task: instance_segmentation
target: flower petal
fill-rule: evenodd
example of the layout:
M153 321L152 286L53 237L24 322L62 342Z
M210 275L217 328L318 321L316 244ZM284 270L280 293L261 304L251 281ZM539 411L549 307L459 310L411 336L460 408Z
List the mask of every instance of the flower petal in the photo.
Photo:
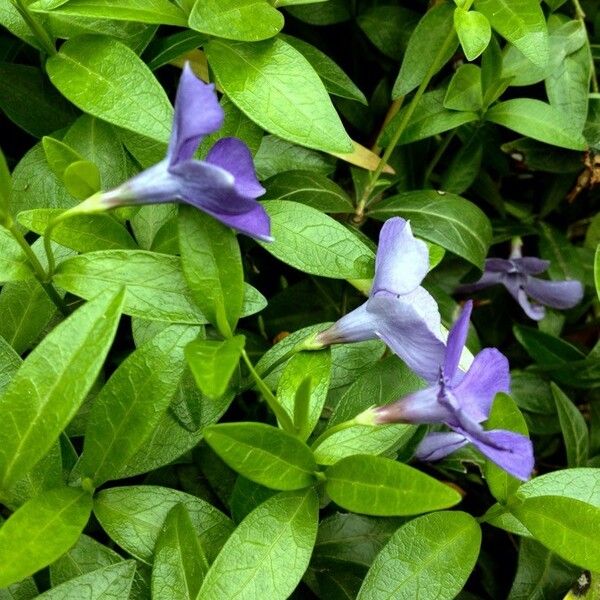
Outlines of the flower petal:
M446 352L444 364L444 375L451 383L455 376L457 371L461 356L467 337L470 317L472 311L473 303L470 299L465 304L458 319L454 324L448 336Z
M265 193L265 190L257 179L251 152L244 142L236 138L230 137L218 140L211 148L206 157L206 162L221 167L233 175L235 179L235 188L237 193L242 196L253 199L258 197Z
M438 399L439 391L439 386L435 385L413 393L397 401L374 409L375 415L375 420L376 424L406 423L423 424L421 423L434 424L444 423L453 418L453 414L451 409L441 404Z
M495 396L499 392L509 393L510 389L510 377L508 360L501 352L494 348L486 348L476 355L470 368L459 384L453 388L452 393L459 403L461 410L471 419L476 422L480 422L488 418L490 409Z
M342 317L330 327L316 336L317 341L327 346L333 344L358 342L377 338L375 331L377 324L377 316L367 311L367 301L357 308Z
M372 289L373 295L379 291L386 291L397 295L410 293L417 288L429 270L428 248L424 242L415 238L412 233L410 223L399 217L395 217L385 222L380 233L376 261L375 276Z
M437 304L424 288L419 287L410 294L396 296L381 291L367 301L366 308L369 314L375 318L375 333L417 374L430 383L437 382L440 368L444 360L445 346L441 338L441 325Z
M559 309L565 309L573 307L580 302L583 296L583 286L578 280L560 281L549 281L540 279L533 277L528 277L525 283L524 290L531 298L544 305Z
M469 443L465 436L456 432L434 432L426 435L424 439L419 444L415 452L415 457L423 461L436 461L441 459Z
M532 319L537 321L543 319L545 315L545 310L543 306L531 303L524 288L528 276L520 274L512 274L512 275L504 277L502 282L507 290L519 304L526 314Z
M224 113L218 101L213 84L207 84L196 77L187 62L182 71L177 92L173 125L167 156L170 166L192 158L199 144L204 136L217 130L223 125Z
M246 235L268 242L274 241L270 231L270 218L261 204L253 200L246 200L249 209L245 212L234 214L204 209L208 213L224 224Z
M536 257L523 257L514 259L513 260L519 271L524 274L535 275L542 273L548 269L550 265L550 261L541 259Z
M513 260L510 259L492 258L485 259L484 272L491 272L508 273L516 271L516 266Z
M497 284L502 283L504 273L495 271L484 271L480 279L472 283L462 284L457 287L456 291L460 293L470 293L478 291Z

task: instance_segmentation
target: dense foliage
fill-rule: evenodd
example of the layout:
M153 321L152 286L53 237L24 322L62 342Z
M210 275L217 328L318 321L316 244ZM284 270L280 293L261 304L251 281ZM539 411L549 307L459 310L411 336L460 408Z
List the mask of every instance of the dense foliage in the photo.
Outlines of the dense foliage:
M595 66L600 57L600 5L592 0L77 0L0 0L0 587L0 599L212 599L539 599L600 597L600 214L600 94Z

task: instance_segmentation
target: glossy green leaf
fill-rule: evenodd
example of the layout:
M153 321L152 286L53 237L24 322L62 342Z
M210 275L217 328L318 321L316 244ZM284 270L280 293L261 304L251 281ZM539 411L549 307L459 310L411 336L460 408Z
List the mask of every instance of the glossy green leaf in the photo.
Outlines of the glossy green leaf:
M360 279L372 277L374 266L374 254L351 230L332 218L311 207L289 201L271 200L263 203L271 219L271 232L276 241L269 243L260 243L266 250L280 260L306 273L327 277L347 279Z
M212 40L206 47L207 57L220 85L235 105L251 119L269 132L295 143L327 152L348 153L353 149L351 140L346 133L319 77L302 54L281 39L277 39L251 44Z
M183 504L188 512L195 530L207 555L208 562L212 561L233 529L231 521L222 513L207 502L189 494L172 489L158 486L145 486L141 485L104 489L94 499L94 514L110 537L121 547L135 557L144 562L151 564L154 549L163 524L170 510L178 504Z
M567 460L568 467L582 467L586 466L589 452L589 437L587 425L583 416L577 407L561 389L553 383L550 383L552 394L554 399L566 450Z
M51 57L47 63L47 70L53 84L73 103L86 112L116 125L164 143L169 139L173 111L165 92L148 68L130 48L113 38L102 36L90 36L84 35L68 40L61 48L59 53Z
M365 514L384 516L398 516L413 515L449 507L460 502L461 496L454 489L407 465L387 458L361 455L355 455L343 459L326 470L326 492L336 504L348 510Z
M475 9L485 15L494 29L520 50L531 62L540 67L544 67L549 59L549 47L548 34L545 17L538 0L475 0Z
M0 226L0 282L21 281L31 279L35 277L24 252L12 235L4 227Z
M473 61L485 51L491 39L491 28L489 20L483 14L473 10L467 11L462 8L457 7L454 12L454 25L462 48L468 61Z
M88 299L98 294L101 290L126 288L123 313L151 320L196 324L206 323L207 319L192 300L182 272L181 263L179 257L134 250L114 250L89 253L66 260L58 266L55 276L57 285L75 294ZM246 284L242 317L262 310L266 303L260 292Z
M21 365L22 361L20 357L4 338L0 335L0 395L2 394L11 381Z
M425 78L438 72L454 53L458 44L458 40L454 29L453 18L454 11L449 3L443 3L429 10L419 22L412 34L397 78L392 91L392 98L404 96L420 85Z
M284 23L283 15L265 0L205 0L195 3L189 18L189 26L194 30L217 37L240 41L255 42L273 37L280 31Z
M154 598L185 600L196 600L197 594L209 566L187 510L183 504L177 504L168 514L156 543L155 553L152 572L152 594Z
M227 390L230 381L238 365L245 343L244 336L239 335L229 339L222 341L200 339L189 343L185 350L185 357L200 390L209 398L217 399L222 397Z
M66 169L72 163L83 160L82 156L67 144L62 141L49 136L42 137L42 146L49 166L53 173L60 179L62 179Z
M576 130L566 116L555 107L542 101L528 98L518 98L505 101L497 104L488 110L485 116L486 120L506 127L518 133L549 144L573 150L583 150L588 146L580 131Z
M470 64L465 64L458 69L452 78L448 87L444 101L444 107L448 109L462 111L476 111L481 109L483 105L483 98L481 80L481 71L478 66Z
M428 190L403 193L387 198L376 206L369 214L382 221L394 216L401 216L410 221L412 229L416 236L439 245L469 261L481 269L492 239L491 225L486 215L474 204L457 195Z
M312 452L305 444L290 434L274 427L260 423L229 423L208 426L204 431L205 440L216 453L234 470L250 480L270 488L280 490L296 490L316 484L315 472L317 468Z
M515 325L513 331L516 339L522 345L533 360L543 367L554 368L568 362L584 360L585 355L577 348L571 344L559 338L533 328L520 325Z
M127 357L109 379L95 399L88 419L83 452L79 465L79 472L92 479L96 488L107 480L116 478L132 456L142 447L157 425L169 405L184 371L184 349L187 343L197 335L197 328L178 325L171 325Z
M204 600L214 600L234 597L238 600L253 600L258 597L280 600L287 599L296 587L308 566L317 531L318 513L318 499L314 490L310 489L303 492L284 492L270 498L247 516L237 528L226 543L207 574L198 596Z
M473 517L466 513L458 511L448 512L444 511L422 516L412 520L397 531L376 558L367 575L356 600L411 600L418 597L453 600L464 586L478 558L481 541L481 529Z
M0 528L0 563L2 567L0 574L0 589L16 582L48 565L71 547L76 541L87 522L91 511L92 502L89 493L79 489L64 487L45 492L41 495L30 500L16 511Z
M0 214L7 214L9 210L10 200L12 192L12 179L3 153L0 147Z
M527 436L528 434L527 426L523 417L513 399L505 393L497 394L485 426L486 430L497 429L512 431ZM518 489L521 484L519 480L511 476L492 461L486 460L484 468L484 474L491 493L499 502L506 502Z
M179 244L183 273L195 303L199 306L208 321L220 330L224 336L230 336L235 329L243 307L244 291L243 270L239 246L235 233L209 215L190 206L180 206L178 221Z
M12 418L0 420L0 437L3 441L0 451L0 488L8 487L31 468L50 448L61 432L75 414L97 377L113 340L120 317L123 300L122 290L117 292L105 291L83 306L57 326L28 356L0 400L0 412L11 412Z
M539 496L526 499L521 503L511 508L511 512L524 524L537 540L563 558L581 567L595 571L600 571L600 548L597 542L600 537L600 508L572 498L557 496Z
M69 165L64 172L63 179L67 191L76 199L83 200L100 191L101 185L99 169L92 163L88 161L77 161Z
M70 16L131 21L162 25L187 26L185 14L174 4L166 0L69 0L39 0L29 7L34 11L65 15Z

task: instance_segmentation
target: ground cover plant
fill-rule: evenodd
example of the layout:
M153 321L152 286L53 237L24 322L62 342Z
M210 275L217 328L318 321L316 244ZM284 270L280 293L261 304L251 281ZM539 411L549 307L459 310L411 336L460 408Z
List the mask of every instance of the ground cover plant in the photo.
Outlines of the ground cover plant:
M0 599L309 599L600 599L600 268L598 194L600 175L600 94L595 66L600 58L600 7L593 0L323 0L0 0L0 587Z

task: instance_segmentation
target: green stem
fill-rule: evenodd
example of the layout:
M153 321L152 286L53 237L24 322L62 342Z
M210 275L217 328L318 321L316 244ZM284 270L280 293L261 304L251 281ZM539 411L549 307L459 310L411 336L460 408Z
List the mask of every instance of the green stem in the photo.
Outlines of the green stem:
M259 390L265 399L269 407L276 417L284 430L288 431L290 433L295 433L294 423L288 414L277 400L269 388L256 371L245 350L242 350L242 357L248 368Z
M32 14L27 5L21 0L11 0L13 4L36 38L45 52L51 56L57 54L57 52L54 43L46 30Z
M14 221L9 216L5 226L20 246L25 254L34 272L36 278L48 296L65 317L70 314L69 309L62 298L55 289L42 265Z
M442 143L438 147L434 155L425 172L424 177L424 182L426 186L433 171L442 157L446 151L451 142L457 130L453 130L447 135Z
M312 443L311 448L314 450L320 446L324 441L334 434L339 432L361 424L356 421L356 418L348 421L343 422L328 429L324 432Z

